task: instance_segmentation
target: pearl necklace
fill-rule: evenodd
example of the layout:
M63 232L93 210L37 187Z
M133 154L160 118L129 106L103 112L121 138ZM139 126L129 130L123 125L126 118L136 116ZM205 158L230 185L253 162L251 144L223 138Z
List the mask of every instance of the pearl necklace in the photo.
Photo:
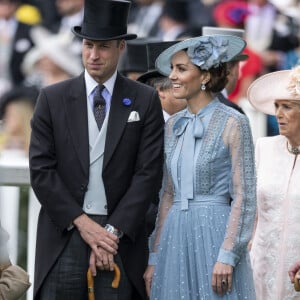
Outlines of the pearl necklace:
M288 141L287 143L287 148L290 153L296 155L300 154L300 147L298 146L293 146L289 145Z

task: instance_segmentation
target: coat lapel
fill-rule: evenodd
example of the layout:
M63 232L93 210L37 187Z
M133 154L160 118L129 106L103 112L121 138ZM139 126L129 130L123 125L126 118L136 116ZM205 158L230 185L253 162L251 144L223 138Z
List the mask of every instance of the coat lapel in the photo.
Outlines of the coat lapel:
M79 77L75 78L72 84L68 95L63 99L66 112L66 116L67 122L78 158L83 169L85 175L88 176L89 164L89 151L88 128L87 105L87 98L83 72Z
M118 73L116 80L112 97L109 117L107 131L104 155L103 169L105 169L114 152L121 137L127 122L130 113L134 104L135 96L135 91L129 88L125 81L129 79L127 79L122 76ZM131 103L128 105L124 104L122 100L126 98L131 99Z

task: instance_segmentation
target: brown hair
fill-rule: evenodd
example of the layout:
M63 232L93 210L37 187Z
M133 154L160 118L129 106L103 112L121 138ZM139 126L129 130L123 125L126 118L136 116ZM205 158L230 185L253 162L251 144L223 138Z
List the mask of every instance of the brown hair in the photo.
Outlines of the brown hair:
M225 87L228 81L228 79L227 77L229 73L229 71L228 67L226 63L223 63L219 65L219 66L211 68L207 71L201 70L201 72L209 72L211 76L211 77L210 81L206 84L206 90L215 93L222 91Z

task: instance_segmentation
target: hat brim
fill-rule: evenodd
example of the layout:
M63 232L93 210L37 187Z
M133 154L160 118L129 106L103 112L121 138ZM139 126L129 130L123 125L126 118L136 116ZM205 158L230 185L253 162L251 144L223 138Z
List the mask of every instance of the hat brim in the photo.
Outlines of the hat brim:
M249 57L249 55L242 53L244 54L239 54L230 61L244 61L248 59Z
M156 70L151 70L153 71L149 71L143 74L137 78L137 81L144 83L146 83L147 80L153 78L165 77L165 76L161 74L161 73Z
M253 82L248 89L247 94L248 99L254 108L263 113L271 115L275 115L275 106L274 104L275 100L287 100L300 101L300 95L299 97L291 95L287 88L289 85L289 76L292 70L283 70L270 73L260 77Z
M231 61L233 58L242 52L246 45L246 42L242 39L235 36L229 35L213 35L209 36L203 36L187 39L183 41L179 42L162 52L158 57L156 61L156 69L165 76L169 76L171 72L171 60L173 55L181 50L186 49L197 44L198 43L205 40L209 37L222 38L229 40L228 47L228 51L226 59L223 59L220 63Z
M72 31L77 37L90 40L99 41L119 40L122 39L129 40L136 39L138 35L134 34L126 34L114 36L94 36L86 35L81 33L81 26L76 26L71 29Z

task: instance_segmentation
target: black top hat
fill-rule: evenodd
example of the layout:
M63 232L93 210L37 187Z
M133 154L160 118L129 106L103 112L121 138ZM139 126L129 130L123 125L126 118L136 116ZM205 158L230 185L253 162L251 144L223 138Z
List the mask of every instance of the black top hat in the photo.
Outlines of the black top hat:
M84 14L82 26L76 26L72 28L72 32L76 35L81 38L85 38L91 40L96 40L103 41L107 40L124 39L128 40L137 38L137 34L127 34L127 21L131 2L123 0L86 0L84 8Z
M158 41L158 39L154 38L137 38L136 40L128 41L127 44L127 48L125 53L124 54L124 62L122 66L120 71L123 72L135 72L144 73L148 71L147 52L147 43L153 41Z
M155 66L155 62L157 58L163 51L176 43L178 43L178 41L162 41L158 42L151 42L147 43L146 47L147 51L147 61L148 67L147 72L140 76L137 80L144 83L150 78L157 77L165 77L164 75L160 74L157 70Z

